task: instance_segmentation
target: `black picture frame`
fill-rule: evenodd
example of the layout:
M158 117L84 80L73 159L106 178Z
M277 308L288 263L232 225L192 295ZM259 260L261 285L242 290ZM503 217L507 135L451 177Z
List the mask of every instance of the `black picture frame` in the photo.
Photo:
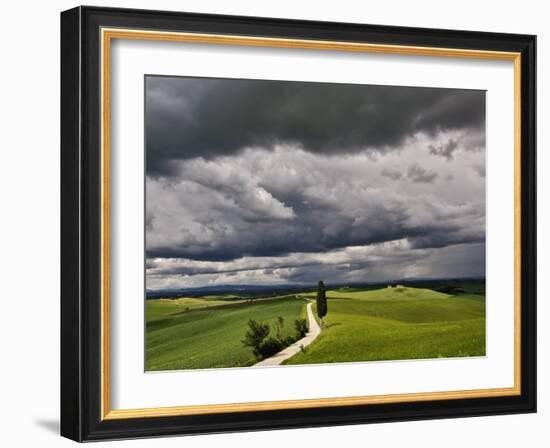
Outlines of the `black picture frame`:
M536 88L536 36L526 35L275 19L92 7L78 7L61 13L61 435L79 441L305 427L536 412ZM521 53L521 261L521 394L513 396L437 400L400 403L375 404L157 417L102 419L101 402L101 203L100 100L101 96L100 31L102 27L201 33L344 42L358 42L412 46L512 52Z

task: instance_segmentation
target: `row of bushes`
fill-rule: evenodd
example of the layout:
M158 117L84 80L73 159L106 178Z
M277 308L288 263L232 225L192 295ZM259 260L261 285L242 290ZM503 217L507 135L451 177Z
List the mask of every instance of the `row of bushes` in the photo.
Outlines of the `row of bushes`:
M296 332L294 335L285 337L283 336L284 318L279 316L274 324L273 333L275 334L270 335L272 329L269 324L250 319L248 323L248 330L245 335L245 337L242 341L243 345L251 348L255 357L260 360L270 357L305 336L308 330L307 321L304 319L295 319L294 324Z

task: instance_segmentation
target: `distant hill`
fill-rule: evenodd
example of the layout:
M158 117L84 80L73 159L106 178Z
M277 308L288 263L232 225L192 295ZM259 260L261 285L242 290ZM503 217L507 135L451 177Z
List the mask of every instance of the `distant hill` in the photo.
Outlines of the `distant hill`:
M241 284L243 285L217 285L189 288L167 289L152 291L147 291L147 299L154 299L164 297L194 297L208 295L220 295L233 294L241 296L262 297L307 291L316 289L316 285L308 284L256 285ZM428 288L447 294L472 293L485 294L485 278L443 278L441 279L399 279L382 282L364 282L327 284L327 289L353 288L362 289L372 289L389 285L399 285Z
M186 296L191 297L220 294L233 294L243 296L254 296L263 295L267 296L277 294L277 295L286 293L299 292L310 289L313 289L311 285L294 285L286 284L284 285L217 285L191 288L173 289L169 289L153 291L147 291L147 298L152 299L162 297L182 297Z

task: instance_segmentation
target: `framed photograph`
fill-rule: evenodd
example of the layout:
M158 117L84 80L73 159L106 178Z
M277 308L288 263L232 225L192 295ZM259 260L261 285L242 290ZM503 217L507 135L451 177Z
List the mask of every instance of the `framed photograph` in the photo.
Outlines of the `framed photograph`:
M61 434L76 441L536 412L535 36L88 7L79 7L61 13L62 328Z

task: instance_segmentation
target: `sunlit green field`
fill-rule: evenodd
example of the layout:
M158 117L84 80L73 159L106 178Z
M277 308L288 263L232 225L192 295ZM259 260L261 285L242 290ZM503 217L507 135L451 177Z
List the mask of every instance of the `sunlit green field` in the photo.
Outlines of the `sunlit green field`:
M485 302L483 294L467 294L455 296L444 294L432 290L417 288L392 288L369 291L329 291L327 295L328 299L328 313L324 320L325 326L318 339L305 351L288 360L285 364L298 364L361 361L411 359L448 357L480 356L485 354Z
M194 309L221 305L225 305L229 302L211 298L202 298L184 297L186 298L170 299L166 299L150 300L146 301L146 312L147 322L162 318Z
M285 364L300 364L436 358L446 357L481 356L485 354L485 296L479 287L468 288L457 294L441 293L428 288L404 287L383 288L369 289L342 288L327 291L328 311L321 334L312 344L286 361ZM194 298L146 300L146 370L168 370L251 366L257 362L250 348L241 344L251 319L272 325L280 315L285 320L282 336L291 336L295 331L293 323L296 318L305 318L307 300L315 299L315 293L310 290L295 295L253 300L247 297L216 295Z
M336 298L357 299L371 301L385 301L426 300L438 299L449 297L449 295L434 291L430 289L401 287L401 288L394 287L392 288L381 288L373 290L348 290L346 289L332 290L327 293L328 299ZM307 293L304 296L315 298L315 293Z
M259 300L252 302L244 300L230 301L211 299L194 299L187 298L171 300L146 300L146 371L248 366L257 362L249 348L243 346L241 342L247 329L249 318L273 324L279 315L285 319L282 336L289 336L294 333L293 320L305 316L305 300L294 298L282 298Z

